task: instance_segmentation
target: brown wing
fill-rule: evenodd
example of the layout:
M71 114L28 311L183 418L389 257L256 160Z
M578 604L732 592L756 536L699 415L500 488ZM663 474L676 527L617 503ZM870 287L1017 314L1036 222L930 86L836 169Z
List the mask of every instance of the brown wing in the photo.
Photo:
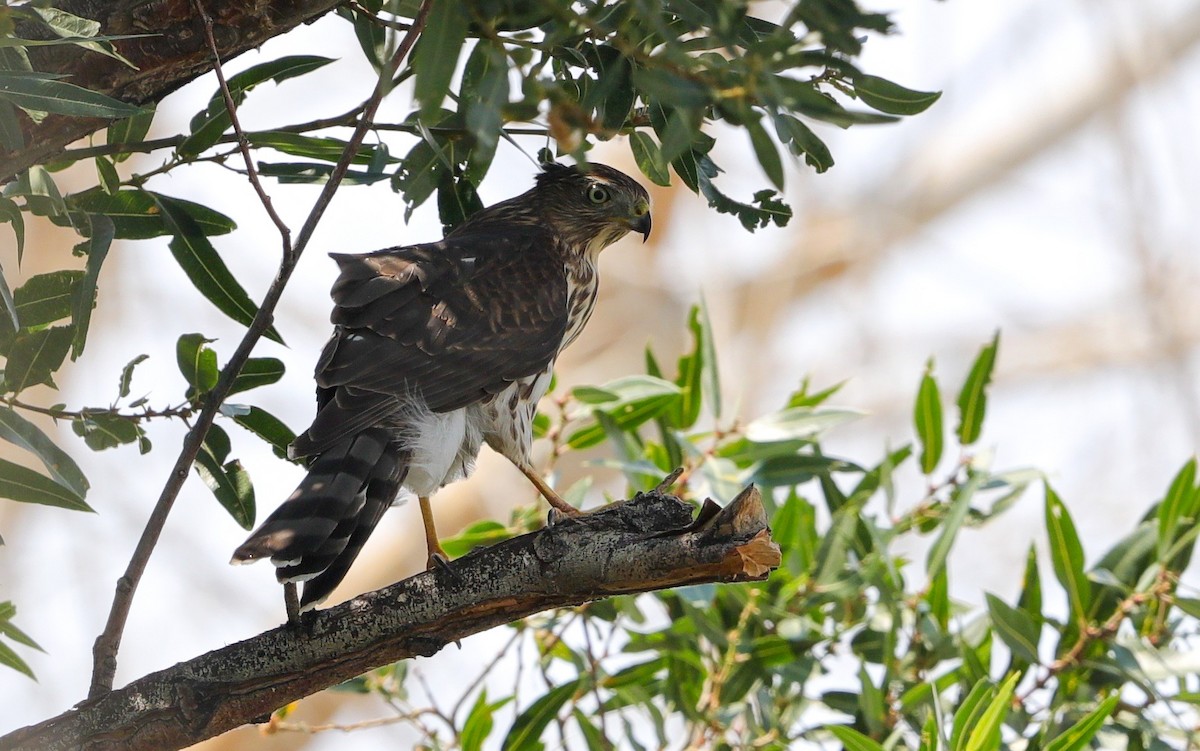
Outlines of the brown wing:
M438 243L385 250L358 256L333 254L342 271L333 289L335 331L317 366L319 412L311 428L292 445L295 456L317 454L344 437L374 424L396 411L407 399L419 394L433 412L458 409L499 391L514 380L540 372L554 360L567 325L567 281L562 261L557 259L551 235L534 226L520 227L504 236L454 235Z

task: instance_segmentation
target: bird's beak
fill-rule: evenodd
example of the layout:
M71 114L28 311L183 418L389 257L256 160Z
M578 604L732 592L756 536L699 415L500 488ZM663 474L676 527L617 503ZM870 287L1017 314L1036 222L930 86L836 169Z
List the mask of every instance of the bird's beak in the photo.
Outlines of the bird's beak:
M630 228L643 236L643 242L647 241L651 231L652 223L651 215L648 206L644 205L640 205L635 209L636 215L630 222Z

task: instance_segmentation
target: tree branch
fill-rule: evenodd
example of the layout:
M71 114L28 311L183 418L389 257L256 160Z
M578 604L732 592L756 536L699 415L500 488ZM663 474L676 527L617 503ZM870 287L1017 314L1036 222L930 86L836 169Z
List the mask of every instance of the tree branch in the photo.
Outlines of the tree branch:
M27 49L35 71L65 75L68 82L134 104L156 103L177 88L212 69L213 60L189 0L61 0L56 8L100 22L102 35L139 34L139 38L113 41L115 49L137 67L132 68L117 60L73 45L40 46ZM236 0L210 0L209 11L216 23L215 36L221 59L226 61L335 8L340 0L268 0L250 3ZM72 142L108 126L110 120L50 115L37 124L23 114L19 114L25 147L10 152L0 149L0 182L6 182L22 170L53 158ZM52 32L24 22L17 29L19 37L51 40Z
M258 719L283 705L377 667L415 656L430 656L458 639L551 608L575 605L617 594L644 592L694 583L762 580L780 563L780 549L771 540L759 492L751 485L723 510L708 500L694 521L689 505L657 491L473 552L453 562L448 570L435 569L305 618L299 625L278 628L145 677L51 719L0 738L0 747L10 751L179 749Z

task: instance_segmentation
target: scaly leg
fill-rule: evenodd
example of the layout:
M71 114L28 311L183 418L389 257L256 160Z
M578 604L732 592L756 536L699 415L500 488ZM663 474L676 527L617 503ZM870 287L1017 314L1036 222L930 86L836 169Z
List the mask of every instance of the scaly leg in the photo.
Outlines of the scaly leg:
M532 467L517 463L517 467L533 484L554 509L566 516L573 517L579 516L584 513L568 503L548 485L545 481Z
M436 531L429 497L418 497L424 528L428 555L427 562L427 571L437 566L447 566L449 559L448 555L440 545Z

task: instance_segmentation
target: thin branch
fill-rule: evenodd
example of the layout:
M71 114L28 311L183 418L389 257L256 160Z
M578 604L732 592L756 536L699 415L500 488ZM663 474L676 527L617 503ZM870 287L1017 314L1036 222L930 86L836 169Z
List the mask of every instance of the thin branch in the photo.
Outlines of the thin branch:
M197 407L189 403L177 406L155 409L148 406L143 407L137 412L124 412L118 407L102 408L85 408L74 410L43 407L25 402L14 396L1 396L0 403L10 407L47 416L56 420L66 420L85 419L97 417L111 417L134 422L161 418L186 419L196 412Z
M95 699L111 691L116 669L116 657L134 594L176 499L219 408L258 341L272 324L276 307L302 253L330 202L348 167L370 126L371 120L390 84L392 75L411 48L424 26L433 0L424 0L413 27L401 42L386 68L381 72L379 80L363 111L363 115L342 156L313 207L295 243L282 258L277 275L242 340L223 370L217 384L208 395L195 424L185 438L178 458L142 533L125 573L117 582L113 604L104 630L97 639L93 649L93 673L88 698Z
M274 209L271 199L262 186L250 153L248 141L240 123L235 104L224 73L219 51L213 32L213 21L205 9L201 0L192 0L192 4L201 19L205 34L206 41L213 58L213 70L218 81L238 146L247 168L247 175L266 212L279 231L282 239L284 258L291 254L291 231Z
M194 744L264 716L280 706L383 665L419 655L429 656L461 638L552 608L569 606L618 594L642 592L697 583L762 580L780 563L780 548L771 541L760 493L750 486L714 517L693 519L691 506L673 497L652 492L474 552L452 562L449 570L437 568L335 607L309 613L299 625L285 625L152 674L51 719L0 738L4 751L166 751Z

